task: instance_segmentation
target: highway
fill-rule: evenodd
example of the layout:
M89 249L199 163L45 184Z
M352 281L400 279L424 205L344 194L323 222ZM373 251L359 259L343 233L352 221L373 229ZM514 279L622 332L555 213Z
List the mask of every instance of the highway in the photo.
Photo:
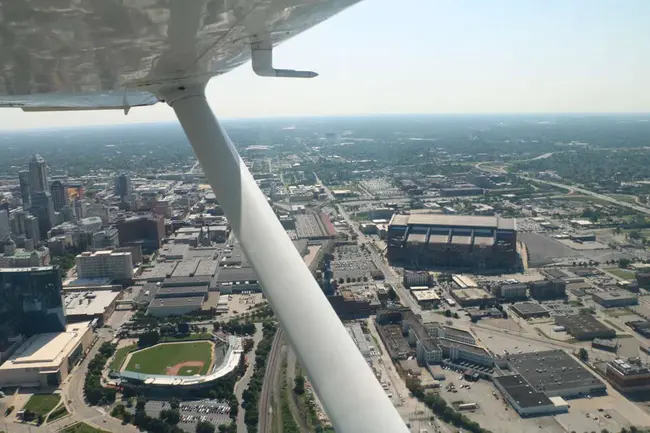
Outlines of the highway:
M550 181L538 179L520 175L519 177L533 182L547 184L559 188L585 195L591 196L600 200L605 201L640 212L647 215L650 215L650 208L645 207L615 199L611 197L578 187Z

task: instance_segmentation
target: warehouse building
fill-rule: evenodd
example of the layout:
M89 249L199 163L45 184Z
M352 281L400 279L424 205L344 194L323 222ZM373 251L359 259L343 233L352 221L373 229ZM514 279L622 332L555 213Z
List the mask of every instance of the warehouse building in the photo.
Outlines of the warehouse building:
M412 290L411 292L413 296L421 307L427 309L431 309L436 306L440 305L440 298L437 293L432 289L426 288L423 290Z
M419 266L431 266L448 268L489 269L508 269L518 266L518 256L516 246L517 237L515 220L491 216L459 216L439 214L415 214L407 215L397 214L392 217L387 231L388 258L390 262L406 265Z
M602 395L606 393L606 386L574 358L564 351L558 349L554 350L509 355L507 359L510 370L520 375L536 390L544 393L549 397L559 396L566 398Z
M93 338L92 328L90 322L68 324L64 332L36 334L25 341L0 367L0 387L58 387L69 374L75 364L90 346Z
M205 298L202 296L185 296L187 297L169 298L156 298L151 301L147 310L147 314L158 317L163 317L187 314L202 309Z
M549 415L568 411L568 404L560 397L549 398L545 393L536 390L520 375L516 374L507 376L495 377L492 381L506 399L521 417L526 416Z
M520 302L515 304L509 307L514 313L523 318L527 320L533 318L550 317L549 311L541 305L535 302Z
M580 341L591 340L598 338L604 339L613 338L616 336L616 332L603 324L591 315L569 315L565 316L555 316L555 324L564 327L567 333L568 333Z
M616 340L602 339L597 338L592 341L592 347L598 349L614 353L617 352L618 345Z
M451 291L452 296L462 307L477 306L486 306L493 305L497 302L495 296L485 290L477 288L469 288L465 289L459 289Z
M259 292L261 289L259 284L257 275L253 268L248 266L236 267L225 267L221 266L218 271L216 278L216 285L219 291L224 294L239 293L247 291Z
M597 303L606 308L617 307L621 307L633 305L638 305L638 296L635 294L625 290L616 289L618 290L600 291L592 292L592 299Z

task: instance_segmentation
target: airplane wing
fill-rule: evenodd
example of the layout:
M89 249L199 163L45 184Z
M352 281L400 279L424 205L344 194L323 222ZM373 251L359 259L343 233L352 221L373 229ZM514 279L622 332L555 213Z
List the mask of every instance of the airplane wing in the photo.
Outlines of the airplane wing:
M214 116L205 98L205 86L210 77L228 72L250 60L254 71L262 77L314 78L315 72L274 68L272 54L274 46L337 13L358 0L0 0L0 106L19 107L26 111L123 109L165 101L172 107L242 247L258 276L264 292L334 426L338 432L407 433L408 429L333 310L228 137Z
M199 0L1 0L0 8L0 106L39 110L74 109L95 110L150 105L159 101L150 88L190 78L209 77L226 73L250 60L253 44L274 46L315 25L359 0Z

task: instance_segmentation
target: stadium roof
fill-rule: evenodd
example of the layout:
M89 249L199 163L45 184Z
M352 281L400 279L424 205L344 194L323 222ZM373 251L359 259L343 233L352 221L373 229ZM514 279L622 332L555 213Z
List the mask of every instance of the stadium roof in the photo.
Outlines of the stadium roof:
M419 214L401 215L395 214L391 220L390 226L409 225L430 225L456 227L487 228L509 230L516 230L516 223L514 219L495 216L477 216L457 215L435 214Z

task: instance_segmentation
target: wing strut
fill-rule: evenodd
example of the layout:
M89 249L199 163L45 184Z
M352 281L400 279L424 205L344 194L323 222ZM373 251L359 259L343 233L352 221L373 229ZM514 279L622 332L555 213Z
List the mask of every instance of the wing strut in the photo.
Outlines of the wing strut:
M157 95L168 102L174 110L187 136L217 198L231 224L235 234L259 278L262 287L301 363L306 369L314 388L337 432L344 433L408 433L408 429L335 313L298 252L294 246L225 132L213 114L204 96L205 82L187 87L180 86Z

